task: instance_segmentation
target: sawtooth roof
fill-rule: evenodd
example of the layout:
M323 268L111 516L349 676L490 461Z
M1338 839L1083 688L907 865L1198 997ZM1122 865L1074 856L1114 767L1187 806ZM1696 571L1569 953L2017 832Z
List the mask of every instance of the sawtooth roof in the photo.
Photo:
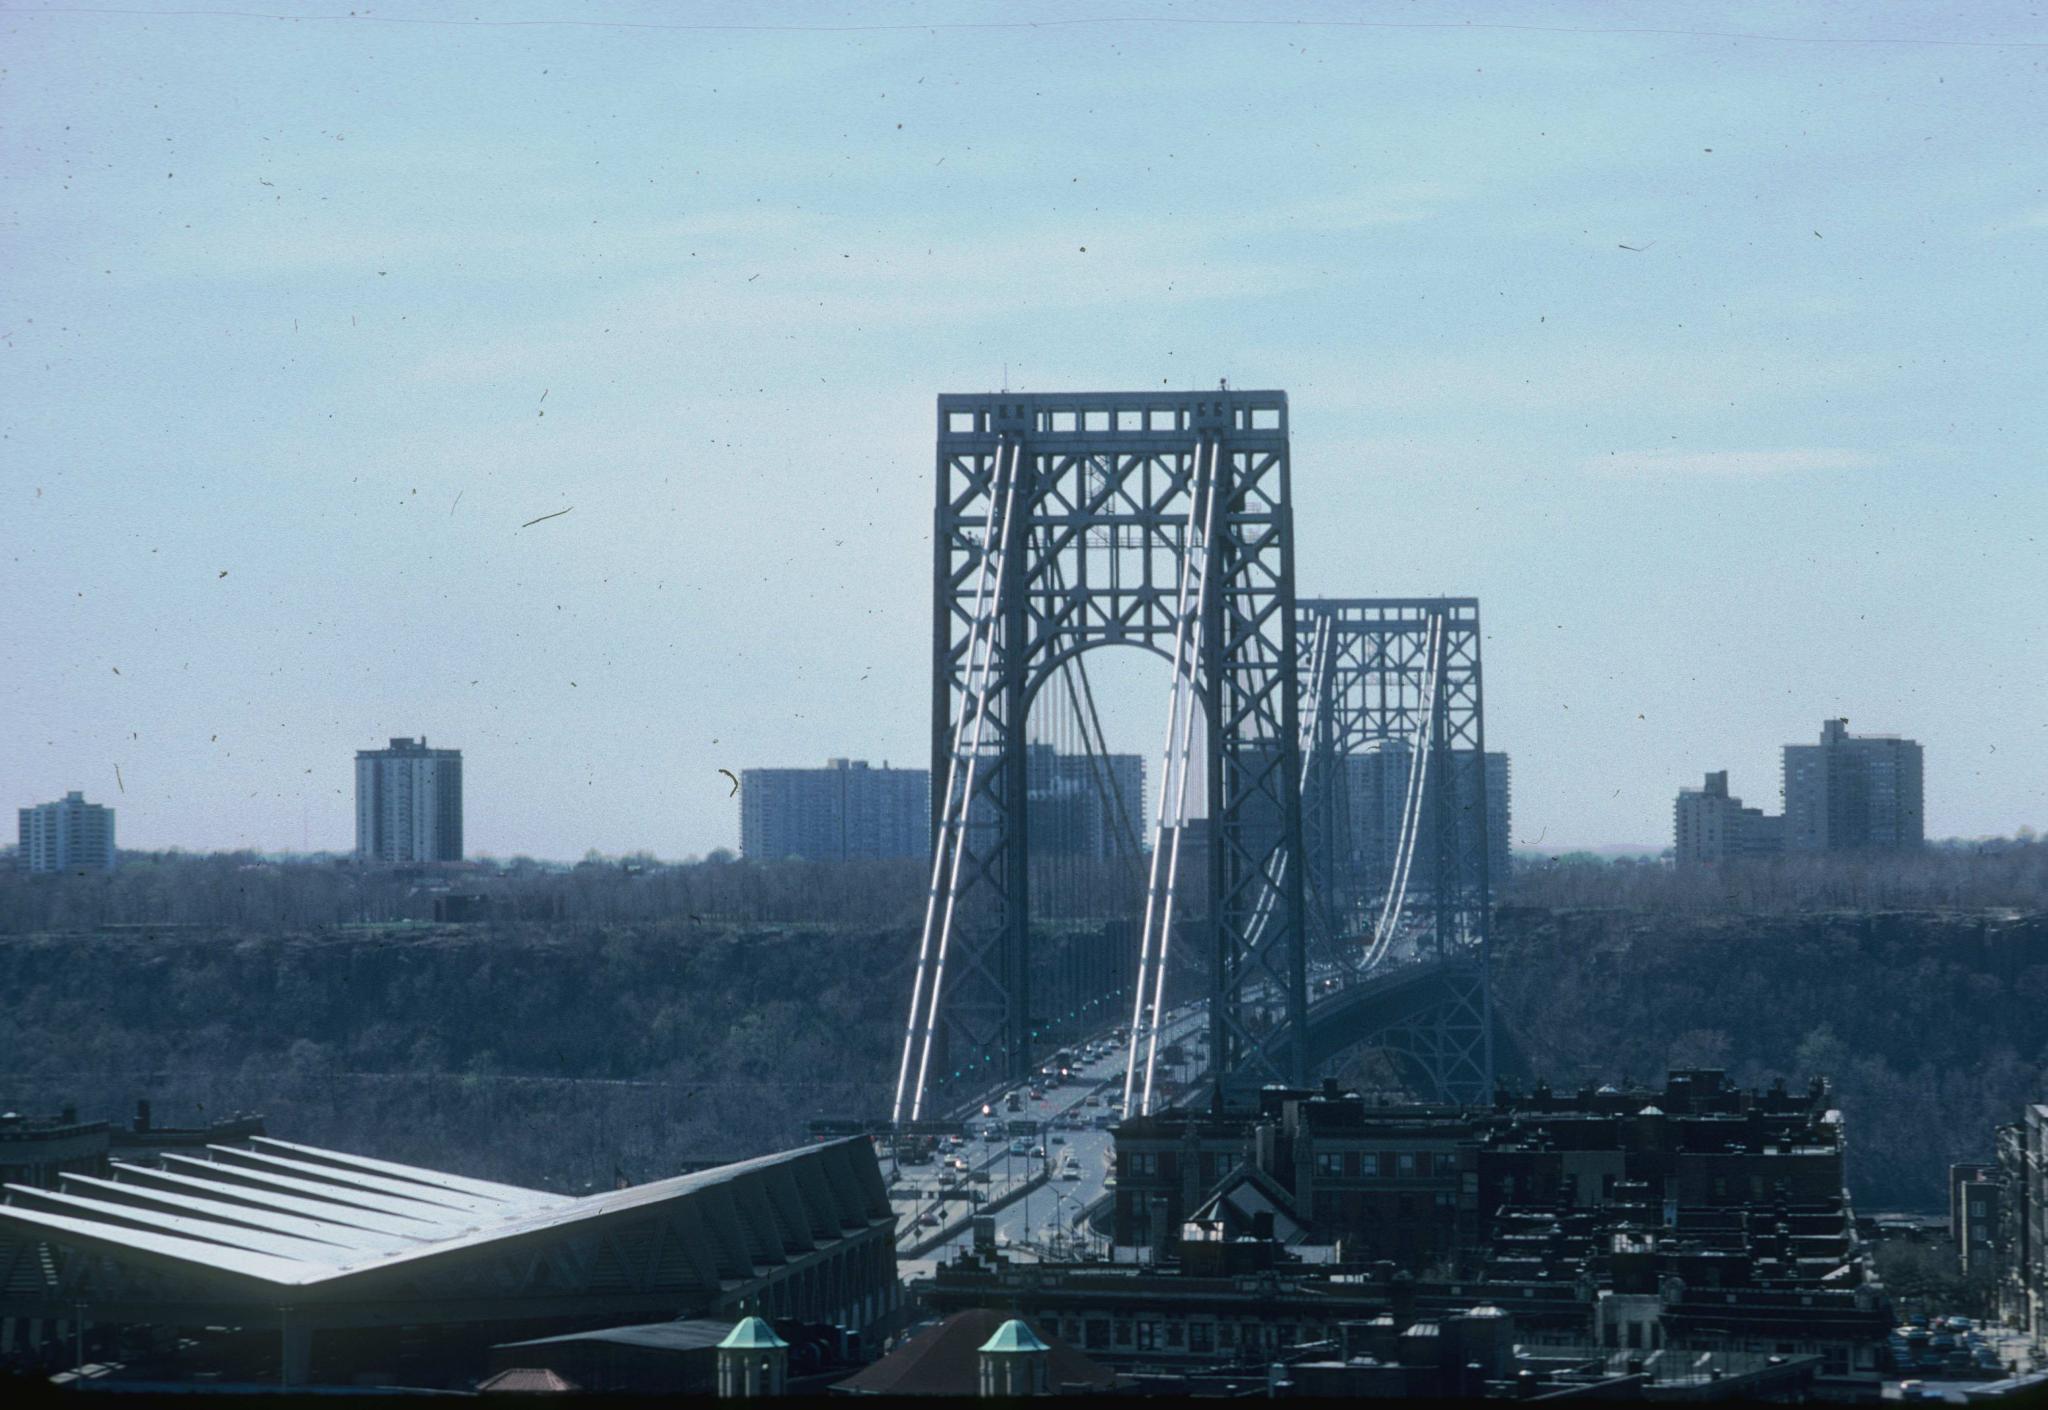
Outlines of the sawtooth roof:
M196 1272L223 1273L284 1289L315 1289L357 1276L525 1235L572 1231L585 1221L632 1213L717 1190L744 1197L744 1204L721 1203L750 1220L755 1237L783 1243L821 1242L893 1217L878 1175L834 1148L856 1142L824 1143L649 1183L577 1198L258 1136L245 1147L210 1145L205 1159L171 1154L160 1168L115 1163L112 1179L66 1173L60 1191L9 1183L0 1213L0 1239L40 1239Z

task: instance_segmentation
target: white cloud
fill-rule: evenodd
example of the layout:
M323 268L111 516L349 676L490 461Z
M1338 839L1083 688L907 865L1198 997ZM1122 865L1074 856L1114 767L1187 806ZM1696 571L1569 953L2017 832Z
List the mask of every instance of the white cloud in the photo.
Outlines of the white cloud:
M2048 230L2048 206L2018 215L2013 219L1991 226L1988 233L1995 237L2021 232Z
M1757 479L1800 474L1851 471L1872 468L1881 463L1878 457L1864 451L1841 448L1804 448L1798 449L1730 451L1689 451L1669 450L1616 451L1587 460L1584 468L1595 474L1623 478Z

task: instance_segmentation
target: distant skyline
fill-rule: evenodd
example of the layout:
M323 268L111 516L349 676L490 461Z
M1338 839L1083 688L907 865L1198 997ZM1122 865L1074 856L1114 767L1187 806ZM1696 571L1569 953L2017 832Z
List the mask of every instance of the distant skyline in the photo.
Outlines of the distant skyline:
M25 3L2 10L0 284L0 777L10 809L80 791L119 810L122 846L350 850L354 751L413 735L463 750L469 854L697 853L738 846L739 810L720 771L845 757L926 766L933 398L947 391L1277 386L1290 394L1300 590L1306 595L1476 595L1482 604L1489 746L1512 755L1517 850L1668 843L1674 792L1721 768L1750 804L1776 808L1780 751L1833 716L1924 744L1930 838L2048 828L2048 657L2042 634L2048 213L2039 135L2048 20L2023 6L1742 5L1502 3L1288 9L1208 2L1147 8L1148 22L1046 3L817 5L776 29L755 5L403 5L352 20L326 6L273 5L299 22L139 3L117 12ZM1164 666L1114 652L1093 658L1114 749L1158 755Z

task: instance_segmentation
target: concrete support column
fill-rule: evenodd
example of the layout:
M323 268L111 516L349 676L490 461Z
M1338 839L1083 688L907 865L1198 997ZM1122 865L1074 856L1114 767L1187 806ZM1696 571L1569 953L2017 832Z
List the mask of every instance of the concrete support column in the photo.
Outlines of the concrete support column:
M287 1314L281 1314L281 1383L287 1386L302 1386L308 1383L310 1373L311 1327L301 1322L296 1322Z

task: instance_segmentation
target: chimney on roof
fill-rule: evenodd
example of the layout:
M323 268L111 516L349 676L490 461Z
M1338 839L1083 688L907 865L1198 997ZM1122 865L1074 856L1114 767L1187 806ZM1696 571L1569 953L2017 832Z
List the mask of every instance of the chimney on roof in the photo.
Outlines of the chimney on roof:
M145 1133L151 1131L151 1104L147 1099L137 1100L133 1128L136 1133Z

